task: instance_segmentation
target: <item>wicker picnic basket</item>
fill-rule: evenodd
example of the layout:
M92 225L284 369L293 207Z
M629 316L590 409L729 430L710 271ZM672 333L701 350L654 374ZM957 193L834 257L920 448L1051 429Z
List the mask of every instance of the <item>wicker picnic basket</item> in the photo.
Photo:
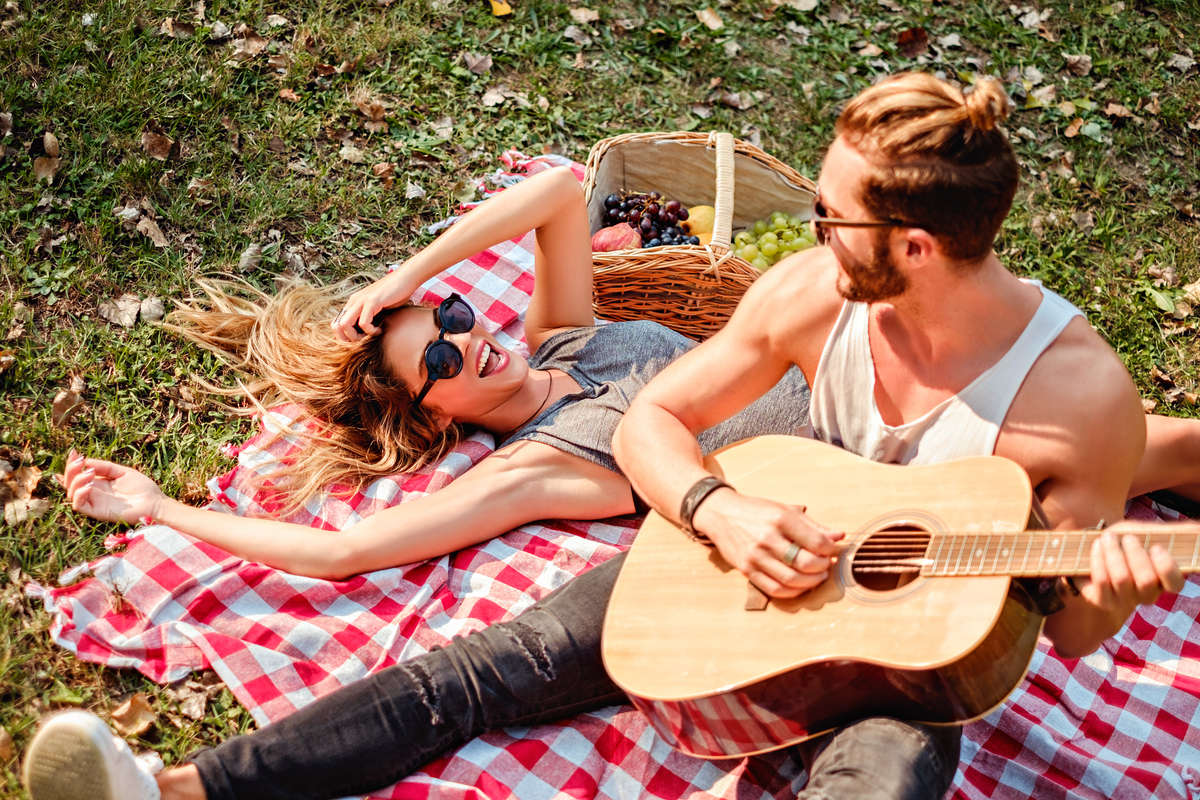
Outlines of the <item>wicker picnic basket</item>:
M594 253L594 303L597 316L611 320L652 319L694 339L706 339L722 327L749 286L759 275L758 270L734 254L730 245L733 231L779 210L808 217L811 213L816 185L790 167L755 146L724 133L656 132L619 135L599 141L589 152L584 183L591 232L603 226L604 198L612 192L656 190L686 206L713 205L716 211L712 241L707 245L684 245Z

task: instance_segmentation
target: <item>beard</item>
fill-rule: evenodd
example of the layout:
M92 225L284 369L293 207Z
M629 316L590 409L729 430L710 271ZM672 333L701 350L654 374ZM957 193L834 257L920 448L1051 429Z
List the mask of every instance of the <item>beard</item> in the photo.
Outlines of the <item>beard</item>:
M885 237L875 239L870 262L864 262L854 258L842 247L834 251L842 270L837 282L837 291L847 301L871 303L879 302L902 294L908 287L908 278L897 268Z

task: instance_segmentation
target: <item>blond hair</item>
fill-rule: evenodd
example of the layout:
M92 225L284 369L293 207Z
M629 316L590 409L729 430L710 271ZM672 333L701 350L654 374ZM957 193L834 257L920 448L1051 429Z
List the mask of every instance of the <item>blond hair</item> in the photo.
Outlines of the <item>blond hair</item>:
M228 396L243 396L249 407L234 408L235 413L252 414L282 403L298 404L306 410L302 447L283 469L270 475L271 489L284 495L288 513L319 492L337 484L353 492L375 478L419 469L442 456L460 440L461 428L455 423L443 429L424 406L411 407L413 394L385 363L381 333L352 343L341 340L329 325L355 285L351 281L323 288L293 281L273 297L241 281L203 280L198 283L202 295L179 304L164 325L219 356L240 374L237 388L219 387L197 376L197 380L209 391ZM397 309L390 309L375 318L381 330Z
M883 219L896 219L931 232L951 258L974 262L987 255L1010 208L1018 183L1018 166L1012 147L1000 126L1011 107L1002 85L993 78L982 78L965 91L929 74L905 73L885 79L856 96L843 111L836 124L836 134L865 156L872 166L861 188L861 200L870 212Z

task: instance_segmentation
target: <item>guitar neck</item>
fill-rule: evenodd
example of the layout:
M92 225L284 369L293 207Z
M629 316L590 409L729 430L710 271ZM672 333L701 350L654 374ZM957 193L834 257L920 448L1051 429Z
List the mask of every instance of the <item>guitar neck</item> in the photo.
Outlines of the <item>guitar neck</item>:
M1073 531L1034 530L1014 533L931 533L924 557L920 559L920 574L931 577L1005 575L1015 577L1032 577L1066 575L1088 575L1091 570L1091 548L1102 532L1093 530ZM1122 532L1139 537L1146 548L1156 544L1168 551L1184 573L1200 571L1200 533L1175 529L1173 525Z

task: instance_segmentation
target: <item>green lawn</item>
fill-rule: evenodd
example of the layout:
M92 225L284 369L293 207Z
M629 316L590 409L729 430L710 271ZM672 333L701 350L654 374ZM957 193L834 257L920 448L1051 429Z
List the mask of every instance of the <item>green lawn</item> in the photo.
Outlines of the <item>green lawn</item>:
M99 316L100 305L121 295L176 297L200 274L231 270L266 288L285 271L335 278L401 258L428 240L421 228L447 215L505 149L560 152L581 160L597 138L634 130L731 130L815 178L839 105L881 74L917 67L967 79L977 71L1001 77L1019 105L1008 125L1023 164L1023 183L1001 241L1002 256L1015 271L1042 279L1082 307L1126 362L1144 396L1166 414L1195 414L1198 290L1185 288L1200 277L1200 70L1188 45L1200 40L1200 10L1194 2L1048 2L1036 7L999 2L887 0L838 6L824 1L714 3L723 28L711 31L695 13L707 6L679 2L566 4L515 0L511 17L496 18L485 0L234 2L83 2L9 0L0 7L0 392L0 461L43 471L32 495L52 501L43 517L0 527L0 717L1 794L19 798L15 761L41 711L66 704L106 711L135 691L147 691L160 718L136 746L159 750L167 761L252 724L226 691L209 702L203 720L191 721L161 689L134 675L79 663L49 642L46 615L20 592L25 576L49 582L66 566L98 556L111 526L92 523L65 510L53 474L71 445L146 468L171 492L201 501L206 477L229 468L216 449L251 430L189 387L191 372L219 376L212 359L145 323L120 328ZM52 401L78 378L84 406L64 424L54 425ZM254 243L262 259L240 271L239 258Z

